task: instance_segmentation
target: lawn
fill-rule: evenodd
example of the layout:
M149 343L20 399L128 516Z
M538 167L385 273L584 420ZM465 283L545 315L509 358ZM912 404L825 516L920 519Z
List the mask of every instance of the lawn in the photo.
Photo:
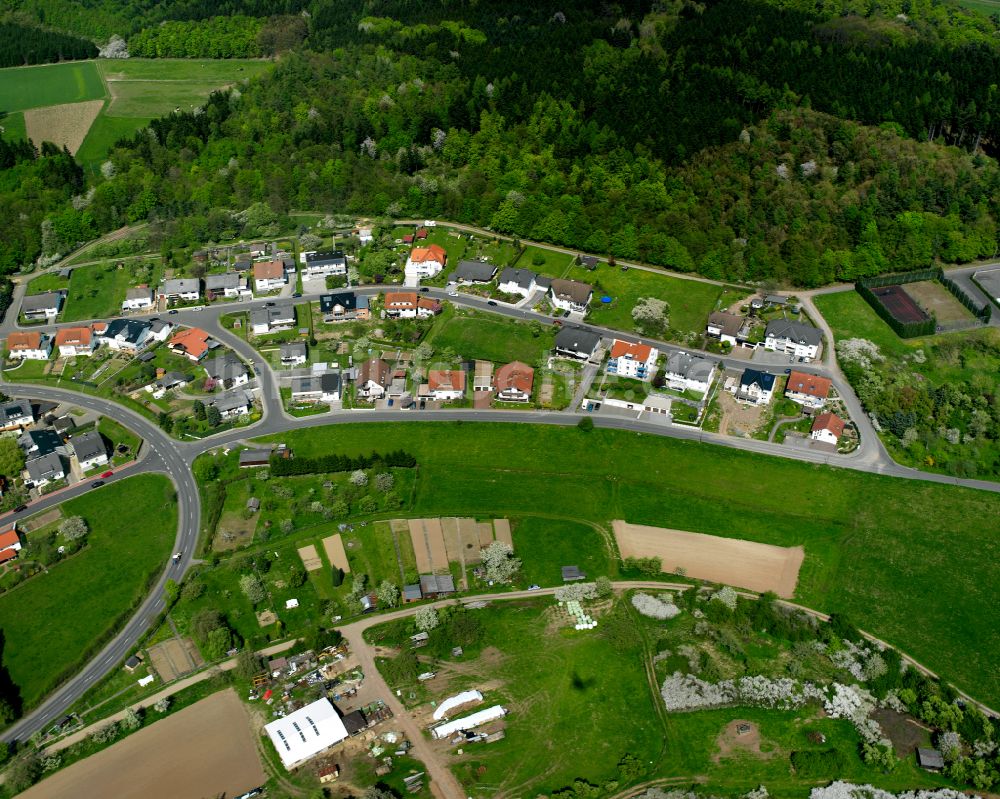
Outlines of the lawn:
M0 69L0 109L8 112L104 98L107 92L95 61L76 61L62 63Z
M553 251L532 245L526 246L516 264L517 268L530 269L536 273L556 278L565 277L575 259L572 255Z
M91 655L146 594L148 586L167 562L178 524L172 484L163 476L141 475L105 487L66 502L62 507L65 516L81 515L91 528L86 547L79 553L0 597L0 627L5 635L4 663L20 690L25 707L35 706L57 683L77 670L82 660Z
M443 318L436 326L429 339L437 353L445 349L453 350L461 359L484 359L500 364L515 360L519 360L536 367L541 358L552 347L553 335L549 328L539 330L539 326L509 321L494 315L456 312L455 316ZM540 332L537 336L532 331Z
M141 438L113 419L103 416L98 423L97 429L103 436L111 442L113 453L113 464L117 465L133 459L137 454ZM116 448L121 445L129 447L129 452L119 455Z
M22 112L5 112L0 119L0 128L2 128L2 137L7 140L25 139L27 137L24 117Z
M87 169L96 174L99 165L107 156L113 146L120 138L132 136L136 131L147 125L154 116L112 117L102 112L91 126L76 155L77 160Z
M402 447L416 456L420 465L412 514L511 517L537 513L604 524L615 518L691 531L734 536L780 545L804 545L807 551L795 596L810 608L848 613L860 626L894 644L986 703L1000 702L1000 672L987 666L1000 656L1000 630L994 622L992 588L1000 578L1000 545L990 525L967 524L968 519L995 519L1000 511L1000 495L831 468L695 443L607 430L584 431L549 426L427 422L423 423L351 424L294 431L271 439L285 442L301 457L334 451L353 455ZM756 490L760 486L781 486L781 490Z
M561 567L567 565L576 565L590 578L612 574L614 568L609 560L610 546L601 531L587 523L543 516L530 516L512 521L512 536L516 554L523 562L522 572L525 583L546 586L562 584Z
M120 267L114 262L74 268L68 283L68 294L60 320L66 322L107 318L121 314L121 306L128 288L143 283L156 285L164 275L162 267L153 263L133 260ZM66 280L53 273L46 273L29 282L28 293L35 293L67 287Z
M839 292L814 296L814 303L832 329L837 340L848 338L864 338L878 345L885 354L901 355L911 351L915 347L899 338L886 322L881 319L864 299L854 290Z

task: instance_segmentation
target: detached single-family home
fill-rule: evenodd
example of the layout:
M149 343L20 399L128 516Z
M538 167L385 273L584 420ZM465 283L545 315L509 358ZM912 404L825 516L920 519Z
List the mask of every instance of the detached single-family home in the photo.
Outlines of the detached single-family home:
M28 295L23 298L21 309L23 316L28 320L35 321L39 320L54 321L61 309L66 293L62 291L51 291L35 295Z
M358 229L359 242L361 246L365 246L373 241L373 237L372 228L368 227L363 227Z
M822 341L822 334L820 330L807 324L785 319L776 319L768 323L765 333L764 349L782 352L797 357L810 360L816 357Z
M556 335L554 345L554 351L556 355L585 361L593 357L600 343L600 335L575 327L564 327Z
M188 328L177 333L169 340L168 347L174 354L182 355L196 363L202 359L215 344L207 332L198 328Z
M106 443L100 433L93 431L89 431L72 436L70 442L73 453L77 460L81 470L86 471L97 466L104 465L109 462Z
M450 282L455 282L463 284L483 284L491 282L496 274L498 268L492 264L482 261L462 260L450 277Z
M429 396L434 399L444 401L460 399L464 396L466 384L466 373L461 370L429 370L427 378L427 392L421 391L421 396Z
M214 297L235 298L241 297L246 298L252 296L252 292L248 285L245 277L238 272L227 272L220 274L213 274L205 276L205 285L206 293L211 293Z
M17 442L27 458L37 458L54 452L63 455L68 453L63 444L63 439L55 430L47 428L26 431L19 436Z
M307 359L307 351L305 342L293 342L280 345L279 353L281 365L292 367L305 363Z
M97 338L93 336L91 328L83 326L79 327L62 328L58 331L55 338L55 345L59 352L60 357L91 356L97 345Z
M189 376L177 371L169 371L153 382L145 386L145 390L153 394L153 397L158 399L164 396L166 392L178 388L182 388L188 384L191 379Z
M245 390L239 389L221 395L209 403L218 409L223 419L230 419L249 414L253 407L253 398L251 393Z
M388 363L379 358L372 358L363 363L359 368L356 382L357 396L372 399L377 399L384 396L389 387L391 378L391 368Z
M26 332L13 332L8 335L6 344L9 358L21 360L48 360L52 350L52 338L35 330Z
M149 340L163 343L173 329L173 324L160 319L154 319L149 322Z
M122 311L140 311L152 309L154 304L154 291L147 285L128 288L126 291L126 297L122 304Z
M806 409L817 409L823 407L828 397L832 382L829 378L793 370L788 377L785 389L785 397L801 405Z
M261 335L273 332L290 329L296 322L296 315L293 305L283 305L253 309L250 314L250 320L251 332L255 335Z
M533 388L534 369L521 361L514 361L501 366L496 372L494 378L497 400L506 402L525 403L530 401Z
M12 526L0 532L0 563L6 562L15 558L22 547L15 523Z
M34 413L30 402L25 400L15 400L0 405L0 431L7 431L19 429L29 426L34 423L35 419Z
M237 356L229 351L205 362L203 366L208 377L218 385L227 390L248 383L250 378L247 368Z
M345 255L341 250L304 253L302 260L304 264L302 274L304 278L314 278L335 275L345 275L347 271L347 260Z
M537 283L537 275L532 270L507 267L500 274L498 281L498 290L506 294L515 294L525 297L531 296L539 287Z
M772 400L775 381L775 375L765 372L747 368L743 373L738 383L734 385L733 392L736 399L742 402L755 405L765 405Z
M443 247L436 244L432 244L426 247L414 247L407 259L404 270L404 277L410 281L431 278L435 276L444 269L447 259L447 254Z
M253 242L248 247L251 258L260 258L266 256L269 250L269 244L262 242Z
M149 338L151 326L148 322L132 319L114 319L108 323L100 333L99 339L112 350L126 352L135 354L150 344Z
M51 483L65 478L66 474L65 466L62 457L57 453L53 452L27 461L25 465L24 475L26 483L33 488L43 488Z
M327 372L319 374L312 374L307 376L292 378L291 397L293 402L334 402L340 399L341 384L339 374L335 372Z
M549 288L549 295L550 301L554 307L560 310L582 313L586 311L592 297L593 291L590 285L578 281L562 279L553 279Z
M670 388L678 391L691 390L703 394L708 391L715 371L715 365L712 361L684 352L678 351L671 354L666 361L665 372L665 377Z
M711 337L718 338L723 343L728 343L734 346L747 335L748 327L746 319L742 316L721 311L717 311L710 314L706 327L706 334Z
M283 260L257 261L253 266L253 275L256 292L267 292L281 289L288 281Z
M384 296L384 306L386 315L392 318L426 318L441 313L441 305L438 301L421 296L414 292L387 292Z
M332 294L325 294L320 296L320 310L323 315L324 322L333 322L355 320L366 320L370 318L370 313L368 297L364 295L358 295L353 292L341 292Z
M813 422L810 435L811 439L834 445L836 445L843 434L845 427L845 421L835 414L831 412L825 412L818 415Z
M612 346L607 367L607 374L649 381L654 377L656 364L659 354L658 350L648 345L615 339Z
M177 278L164 281L158 289L159 298L168 302L179 301L197 301L201 295L201 284L199 278Z

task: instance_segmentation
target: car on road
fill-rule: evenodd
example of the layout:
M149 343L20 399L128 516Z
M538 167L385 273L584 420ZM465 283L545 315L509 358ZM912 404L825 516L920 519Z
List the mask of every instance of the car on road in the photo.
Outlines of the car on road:
M429 288L427 287L421 287L420 290L421 293L425 293L429 292Z
M178 310L176 309L172 309L168 311L168 315L174 315L178 313Z
M110 477L115 473L111 470L108 470L100 475L100 478L106 478Z
M791 369L790 368L786 368L784 371L785 374L789 374L791 373Z
M553 325L561 327L563 324L562 320L556 319L554 320L553 321Z
M292 298L300 298L302 297L302 293L300 292L296 292L292 294Z
M271 301L267 301L269 302L265 302L265 307L273 307L275 306L275 302Z
M102 486L105 484L103 480L97 480L90 484L91 489L92 488L97 488Z
M567 310L563 312L562 317L565 318L569 318L571 312L568 310Z
M254 370L256 375L260 375L261 373L260 367L258 366L254 366Z
M183 554L183 552L182 551L178 551L173 555L172 559L174 562L178 562L181 558Z
M19 513L28 509L28 508L27 504L22 504L14 508L13 512L15 513Z
M497 306L497 302L492 300L489 300L487 303L488 306L496 307Z

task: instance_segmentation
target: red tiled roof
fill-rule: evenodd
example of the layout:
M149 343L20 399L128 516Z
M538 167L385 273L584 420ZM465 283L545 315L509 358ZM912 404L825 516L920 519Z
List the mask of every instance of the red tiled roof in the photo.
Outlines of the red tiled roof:
M417 230L415 235L416 239L422 240L427 238L429 231L425 228L421 228Z
M641 344L636 344L616 339L613 344L610 357L616 359L625 356L630 357L637 362L644 363L649 359L652 351L652 346Z
M3 563L17 557L18 553L15 549L7 549L0 552L0 563Z
M495 384L498 392L511 389L528 394L532 391L534 369L523 362L515 361L499 367L495 375Z
M255 263L253 269L254 279L278 279L284 276L284 263L280 260L274 260L270 261L264 261Z
M832 384L829 378L796 371L792 371L789 375L785 390L787 392L799 393L824 399L828 397L830 388Z
M58 331L55 340L56 347L63 345L78 346L89 346L91 343L91 330L87 327L74 327L70 328L63 328Z
M403 308L416 307L418 298L416 292L385 292L385 308Z
M0 533L0 550L3 550L13 546L19 543L19 537L14 526Z
M412 234L407 234L403 236L402 241L405 243L409 244L413 242L414 240L414 235Z
M7 347L9 351L25 349L38 349L41 345L41 333L36 331L31 332L14 332L10 333L7 339Z
M814 421L811 430L813 433L821 430L828 430L838 438L842 435L845 427L845 421L836 415L830 412L826 412L817 416Z
M410 258L411 262L418 263L430 260L436 261L442 265L445 265L447 257L446 251L439 245L435 244L431 244L426 247L421 247L415 248L411 251Z
M431 391L442 390L447 390L464 391L465 387L465 373L460 370L430 370L428 374L428 384Z
M208 349L208 342L210 338L208 333L198 328L189 328L178 333L171 338L168 346L172 348L177 348L182 350L195 358L200 358Z

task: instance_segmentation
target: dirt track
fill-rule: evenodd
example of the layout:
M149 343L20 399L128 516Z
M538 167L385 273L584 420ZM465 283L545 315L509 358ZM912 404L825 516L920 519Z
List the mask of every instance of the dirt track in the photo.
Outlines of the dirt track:
M804 558L804 547L781 547L742 540L626 523L615 519L613 527L622 557L660 557L665 571L676 572L680 567L687 576L749 589L758 592L773 591L783 598L793 598L800 568Z
M67 104L27 110L23 114L28 138L39 144L43 141L50 141L61 147L65 145L74 156L82 144L92 124L103 107L104 100L94 100Z
M62 770L21 795L27 799L77 799L81 797L115 797L119 799L196 799L219 795L234 796L263 784L266 779L247 712L234 692L227 690L215 694L135 734L99 753Z

